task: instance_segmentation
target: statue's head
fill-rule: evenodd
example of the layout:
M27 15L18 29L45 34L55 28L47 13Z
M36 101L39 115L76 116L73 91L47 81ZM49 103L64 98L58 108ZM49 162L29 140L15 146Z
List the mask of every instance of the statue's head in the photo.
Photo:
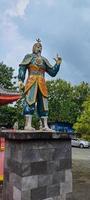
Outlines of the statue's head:
M40 55L42 51L42 47L40 39L35 40L38 41L33 45L32 52L36 54L40 53Z

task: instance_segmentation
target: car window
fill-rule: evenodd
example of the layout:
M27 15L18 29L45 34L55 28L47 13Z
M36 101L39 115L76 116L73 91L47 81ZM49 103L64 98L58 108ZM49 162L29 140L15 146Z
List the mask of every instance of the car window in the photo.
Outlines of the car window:
M79 139L73 139L71 140L77 141Z

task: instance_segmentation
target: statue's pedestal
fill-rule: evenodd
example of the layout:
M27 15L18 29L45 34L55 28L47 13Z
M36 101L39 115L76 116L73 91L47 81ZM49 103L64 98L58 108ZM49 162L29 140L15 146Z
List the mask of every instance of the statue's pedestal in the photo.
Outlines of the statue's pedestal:
M62 135L62 137L60 133L53 133L41 132L37 131L32 133L24 131L7 131L3 130L1 134L3 134L6 139L5 161L4 174L3 198L3 200L71 200L72 188L72 181L71 160L71 142L70 138L66 135Z

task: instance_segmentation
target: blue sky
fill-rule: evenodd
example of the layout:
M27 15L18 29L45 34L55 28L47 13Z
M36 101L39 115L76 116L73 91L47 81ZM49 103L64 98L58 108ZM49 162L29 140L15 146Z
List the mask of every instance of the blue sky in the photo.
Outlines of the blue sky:
M32 46L37 38L41 39L43 47L42 55L48 58L51 64L54 65L54 61L53 59L57 53L61 56L63 61L61 65L61 69L55 78L61 78L73 84L78 84L83 81L90 82L90 22L90 0L30 0L0 0L0 58L0 62L4 62L6 65L11 66L15 69L15 74L18 75L18 66L21 61L26 54L32 52ZM51 77L47 76L48 80Z

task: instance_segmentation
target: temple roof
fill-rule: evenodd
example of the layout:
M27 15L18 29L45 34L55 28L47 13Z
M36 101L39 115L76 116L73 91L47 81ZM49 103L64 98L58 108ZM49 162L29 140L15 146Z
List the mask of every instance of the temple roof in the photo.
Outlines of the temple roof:
M15 95L19 94L19 92L13 91L6 89L2 86L0 84L0 95L3 95L1 94L6 95Z
M0 105L4 105L10 103L11 103L18 100L18 98L19 100L21 96L19 92L13 91L8 90L3 87L0 85Z

